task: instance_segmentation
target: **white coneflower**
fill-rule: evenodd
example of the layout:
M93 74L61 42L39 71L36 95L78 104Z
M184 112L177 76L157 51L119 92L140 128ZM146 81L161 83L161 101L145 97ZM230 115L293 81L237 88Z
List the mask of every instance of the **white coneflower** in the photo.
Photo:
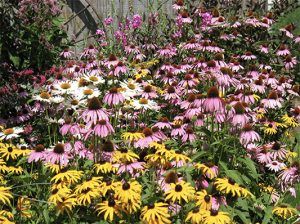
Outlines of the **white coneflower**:
M133 100L132 104L133 108L137 110L141 109L150 110L157 110L158 108L158 106L156 102L152 100L144 98L142 98L138 100Z
M6 140L14 138L18 138L20 133L22 133L24 131L23 128L19 127L12 127L14 128L9 128L5 129L1 132L0 133L0 140L4 140L4 139Z

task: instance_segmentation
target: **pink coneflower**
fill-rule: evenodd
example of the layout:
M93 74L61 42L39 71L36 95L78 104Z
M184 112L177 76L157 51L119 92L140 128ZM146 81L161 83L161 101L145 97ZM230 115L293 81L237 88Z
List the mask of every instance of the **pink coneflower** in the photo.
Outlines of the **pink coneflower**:
M187 50L193 50L198 49L200 48L200 44L194 39L192 39L186 43L182 46L182 49Z
M68 164L69 160L71 157L68 152L67 152L64 144L58 143L53 148L46 152L45 159L46 162L49 162L53 164L59 164L64 166Z
M157 127L152 127L151 129L153 133L154 138L158 139L163 140L167 139L167 136Z
M103 102L108 104L110 106L116 105L121 103L125 101L125 100L124 96L120 93L117 87L114 87L110 89L108 93L107 92L103 99Z
M177 49L171 46L166 46L168 47L163 48L159 50L158 49L158 54L161 56L166 58L170 58L176 55L177 55Z
M112 54L111 54L108 59L104 62L104 65L108 68L114 67L117 66L117 65L119 62L116 56Z
M298 181L300 181L300 167L298 162L292 163L290 167L287 167L280 172L278 177L280 178L282 182L284 182L286 184L290 183L292 184Z
M261 102L264 106L266 108L272 108L270 109L281 108L282 106L281 101L283 100L279 98L277 92L275 91L271 91L270 94L269 94L267 99L265 99L261 100Z
M96 125L98 120L108 120L108 116L106 112L102 109L101 108L101 104L100 100L96 97L92 97L88 102L88 109L83 112L81 116L85 122L90 124L91 126L92 124Z
M93 45L89 45L89 47L84 49L83 53L81 54L80 58L86 58L95 57L98 52L98 51Z
M142 94L141 92L141 97L142 97L146 99L152 99L157 97L157 94L153 86L150 85L145 85L147 86L144 86Z
M273 86L271 87L276 87L278 83L278 81L276 77L275 78L275 73L274 72L270 72L270 73L266 81L266 84Z
M184 67L180 65L175 65L174 63L172 72L176 75L177 75L181 74L186 73L186 68L184 68Z
M28 159L28 163L41 161L45 159L45 148L42 144L38 144L30 153Z
M197 118L194 124L197 128L198 127L204 126L204 115L203 114L199 114L198 113Z
M270 152L273 159L273 160L277 160L278 159L282 160L286 159L288 152L284 147L286 146L282 145L278 142L274 142L274 143L269 145L269 146L271 150Z
M201 113L201 108L200 108L193 104L192 106L185 111L184 116L186 118L191 119L196 116L200 113Z
M262 94L266 93L265 92L266 86L265 88L264 82L262 78L258 78L260 79L255 80L253 84L252 82L250 85L251 90L254 92L258 92Z
M246 124L243 128L240 134L240 140L241 144L246 145L250 144L251 143L256 142L260 140L260 137L258 133L253 130L252 125L248 124Z
M113 71L113 75L117 77L118 77L122 74L126 73L127 72L127 68L124 64L123 62L119 61L115 67Z
M193 106L193 104L196 99L196 98L195 94L192 94L192 93L188 95L187 99L181 102L180 105L181 109L187 109Z
M264 164L271 163L272 159L271 157L271 153L264 147L262 147L262 148L258 154L256 156L257 160L261 163Z
M207 67L207 64L205 58L202 58L198 59L195 63L195 68L203 69Z
M109 122L108 120L100 120L96 126L95 126L93 130L96 136L99 136L103 138L115 132L114 131L114 130L112 126Z
M232 71L237 72L240 70L243 70L244 68L238 61L234 60L230 62L229 65L231 67Z
M185 129L184 129L186 125L183 125L179 123L181 122L175 122L177 123L173 125L173 128L171 132L171 136L173 137L178 136L182 136L186 134L186 133Z
M217 64L214 60L211 60L207 62L207 67L206 65L205 71L207 71L214 72L219 70L219 66Z
M285 56L290 54L290 52L286 46L287 45L281 44L279 47L279 48L276 53L277 56Z
M288 24L288 26L287 24L284 28L278 29L283 32L287 37L292 38L294 37L292 33L292 32L295 28L296 27L292 24Z
M256 56L251 53L253 52L248 51L246 52L245 53L245 54L240 57L244 60L253 60L257 58Z
M136 177L140 176L138 175L144 168L145 163L144 162L140 162L136 161L135 162L123 164L114 164L113 166L117 168L118 169L117 174L120 175L120 174L128 172L129 173L135 177Z
M168 86L163 95L164 99L167 100L179 100L180 98L177 88L176 90L175 87L171 86Z
M189 142L191 143L195 141L196 140L196 136L192 128L191 127L187 127L186 130L185 134L183 135L181 139L183 143L184 142L190 141Z
M217 53L214 57L214 62L216 63L218 67L227 67L227 64L224 60L224 55L221 53Z
M260 53L261 52L267 54L269 53L269 49L267 44L263 44L259 46Z
M63 58L67 59L71 58L74 53L75 52L71 51L67 48L65 49L64 50L64 51L60 53L60 56Z
M293 69L297 63L297 61L296 57L292 57L289 55L287 55L285 59L284 65L287 70Z
M163 117L161 118L160 118L159 122L158 122L152 127L156 127L160 129L166 129L164 128L169 129L173 128L172 127L171 124L168 119L167 117Z
M172 72L166 72L168 73L162 76L161 77L161 79L165 85L166 84L171 85L173 83L178 81L177 75L176 77ZM165 71L161 70L159 70L161 71L160 74L161 75L163 74L161 73Z
M179 82L178 86L183 87L181 88L186 89L187 87L192 88L193 88L198 85L199 81L193 77L193 74L187 74L183 77L185 78Z
M176 0L176 1L172 6L173 9L178 10L182 9L184 6L184 1L182 0Z
M224 104L225 104L223 100L219 97L219 90L217 89L218 88L214 86L210 88L207 93L207 98L204 99L203 106L204 110L207 112L213 113L219 111L223 111L224 109Z
M270 163L266 164L266 167L270 170L276 172L280 171L281 170L285 167L285 164L277 161L271 161Z
M144 148L149 146L152 142L156 142L161 140L161 139L156 137L153 133L153 131L149 128L144 128L143 133L145 137L140 139L136 142L134 143L135 147L139 147L143 149Z
M186 11L181 12L178 16L177 19L178 20L179 20L184 24L189 24L193 22L193 20L189 17L189 13Z

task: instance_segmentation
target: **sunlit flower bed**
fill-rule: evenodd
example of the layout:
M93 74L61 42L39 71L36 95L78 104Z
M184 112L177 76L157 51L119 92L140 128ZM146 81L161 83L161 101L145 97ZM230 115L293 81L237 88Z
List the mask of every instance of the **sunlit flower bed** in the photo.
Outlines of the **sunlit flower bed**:
M38 223L145 223L156 224L171 223L216 224L239 223L293 223L300 213L286 200L297 196L296 186L300 179L299 154L294 134L300 118L300 107L295 106L293 102L299 95L299 86L294 83L293 70L298 62L291 52L299 46L300 38L292 35L290 27L283 28L281 37L270 35L269 28L273 21L271 15L261 18L249 14L245 19L229 21L216 12L197 11L191 17L179 1L173 7L177 10L176 27L172 40L162 46L154 44L135 45L117 37L123 44L123 55L106 54L108 40L105 31L98 30L99 39L97 45L91 45L78 55L66 49L61 55L64 65L43 87L32 89L32 112L37 117L32 123L33 130L31 135L25 134L24 127L2 127L0 151L0 170L1 174L0 201L2 208L0 215L0 223L29 223L34 220ZM135 29L141 26L141 18L136 15L130 25ZM107 26L113 21L106 19Z

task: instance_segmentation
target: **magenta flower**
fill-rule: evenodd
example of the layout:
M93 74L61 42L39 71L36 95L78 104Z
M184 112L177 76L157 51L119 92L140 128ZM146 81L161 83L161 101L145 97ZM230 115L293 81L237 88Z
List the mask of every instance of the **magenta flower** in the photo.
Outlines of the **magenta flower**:
M246 145L250 144L251 143L256 142L260 140L260 138L259 134L252 129L252 125L246 124L243 128L240 134L240 140L241 144Z
M181 138L182 142L186 142L189 141L191 143L195 141L196 140L196 136L192 128L190 127L189 126L186 130L185 134L181 137L183 138Z
M110 106L116 105L121 103L125 101L125 100L124 96L120 93L119 92L118 88L114 87L110 89L108 93L104 96L103 101L103 102L108 104ZM106 120L105 118L104 120Z
M108 120L100 120L96 126L95 126L93 130L96 136L105 137L115 132L114 131L114 130L112 126L109 122Z
M96 97L92 97L88 102L88 109L83 112L81 116L81 117L88 125L89 126L96 125L98 120L109 120L108 117L107 112L102 109L101 108L101 104L100 100Z
M164 128L168 129L171 129L172 127L170 122L169 121L167 117L164 117L160 119L159 122L158 122L152 127L156 127L160 129L166 129Z
M59 164L63 166L67 165L69 161L72 157L70 156L68 151L66 151L65 145L60 143L58 143L52 148L48 151L46 153L45 158L45 162L48 162L54 164Z
M224 104L225 104L223 100L219 97L219 92L217 88L217 87L214 86L210 88L207 93L207 98L204 99L203 106L205 111L208 112L213 113L219 111L223 111L224 109Z
M42 161L45 159L45 149L43 145L42 144L38 144L30 153L28 159L28 163Z

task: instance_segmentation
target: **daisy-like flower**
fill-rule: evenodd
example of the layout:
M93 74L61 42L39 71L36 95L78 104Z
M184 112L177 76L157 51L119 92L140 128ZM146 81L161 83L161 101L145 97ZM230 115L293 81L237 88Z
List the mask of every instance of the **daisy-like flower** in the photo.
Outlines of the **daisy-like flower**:
M69 152L66 151L65 146L64 144L58 143L48 151L46 152L45 159L46 162L51 162L49 163L55 164L57 163L61 165L67 165L71 156L70 157Z
M96 125L93 130L96 136L99 136L103 138L114 133L114 130L112 126L108 120L100 120Z
M66 81L60 81L58 82L53 85L54 89L52 92L55 94L60 95L70 94L74 92L77 88L77 84L76 82Z
M282 119L283 123L287 125L289 127L298 127L299 125L299 124L296 119L292 116L289 116L288 114L284 114L286 115L283 115L281 119Z
M145 137L143 133L139 132L124 132L121 134L121 138L126 141L133 142L131 141L136 141Z
M209 210L212 208L212 196L208 194L206 190L203 190L199 192L196 192L195 197L196 205L199 206L200 209Z
M297 214L297 210L286 204L280 204L282 205L278 205L273 208L272 213L278 216L284 220L286 220L291 217L295 216Z
M141 110L139 109L150 110L158 110L159 107L158 106L156 102L155 101L144 98L140 98L139 100L133 100L132 105L135 110Z
M132 151L125 148L123 148L118 150L113 153L113 161L116 162L126 163L129 162L133 162L137 159L139 159L139 156Z
M204 175L210 179L212 179L218 176L219 171L217 166L210 162L209 162L205 164L197 163L194 165L195 169L200 170Z
M80 185L75 188L75 192L78 204L87 206L87 205L91 204L92 200L100 196L99 188L97 187L98 188L92 187L90 187L82 188Z
M0 202L1 200L2 204L9 205L11 204L10 199L14 198L13 197L10 191L11 188L10 187L0 186Z
M106 162L104 161L97 164L94 164L94 169L96 174L103 173L101 174L106 174L111 172L115 173L117 170L117 168L113 166L114 165L110 162Z
M169 200L174 203L178 203L180 204L184 202L189 202L193 198L195 191L195 189L187 182L182 181L178 183L177 184L173 183L170 184L170 188L166 193L165 191L166 198L164 199Z
M269 53L269 49L267 44L263 44L259 46L259 51L263 53L268 54Z
M216 210L211 210L209 211L204 211L203 216L203 224L227 224L232 223L232 221L228 213Z
M246 52L245 53L245 54L241 56L242 59L247 60L253 60L257 58L256 56L251 53L253 52L248 51Z
M34 146L34 148L30 153L28 157L28 163L30 163L34 161L35 162L44 160L45 154L45 148L42 144L38 144L38 146L37 144L35 148Z
M20 127L12 127L14 128L9 128L5 129L1 132L0 133L0 140L6 140L20 137L20 135L19 134L24 132L24 129Z
M277 92L275 91L271 91L269 94L267 99L265 99L261 100L261 102L264 106L266 108L272 108L270 109L281 108L282 106L281 101L283 100L279 98Z
M246 189L239 186L233 179L229 178L230 179L224 178L217 178L215 181L216 189L221 192L228 194L230 193L233 197L236 196L241 197L245 197L252 196L252 194Z
M232 125L237 126L243 127L244 126L245 126L247 122L248 124L249 118L245 113L246 112L245 108L242 103L238 101L234 106L233 109L234 107L235 114L233 116L231 121Z
M285 56L290 54L290 52L286 45L282 44L281 44L278 49L276 53L277 56Z
M293 57L289 55L287 55L285 59L284 65L285 67L285 69L289 70L294 68L296 66L297 62L297 61L296 57Z
M7 161L10 159L14 160L23 155L23 154L22 150L18 148L14 145L12 144L8 144L0 143L0 154L1 158L2 158Z
M101 107L101 103L99 99L95 97L92 97L88 102L88 109L83 112L81 116L85 122L89 124L90 125L94 124L95 126L97 123L97 121L102 120L109 120L108 117L107 112L102 109Z
M188 213L186 218L185 221L186 222L190 222L192 224L199 224L203 222L203 212L199 207L195 207L193 210Z
M123 182L118 182L116 183L115 192L115 197L119 199L122 203L127 203L139 201L141 196L142 186L136 181L129 181L131 182L127 182L121 183Z
M172 6L173 9L178 10L182 9L184 6L184 0L176 0L176 1Z
M65 183L74 184L78 182L81 178L83 174L83 171L71 170L67 170L63 169L58 173L51 179L51 182L58 183L64 182Z
M140 94L142 91L140 84L132 80L130 81L119 82L122 89L122 93L125 98L126 99L130 99Z
M148 147L151 143L160 141L161 139L160 137L154 134L152 129L148 128L144 128L143 131L143 133L145 137L140 139L136 142L135 143L135 147L138 147L143 148Z
M111 222L114 220L115 216L121 217L120 211L121 205L120 207L120 202L111 198L107 200L97 204L96 206L96 210L98 213L98 215L102 215L104 216L104 220Z
M114 87L110 89L108 93L104 96L103 101L103 102L109 104L107 105L111 106L115 105L120 104L125 101L125 100L124 96L120 93L118 88Z
M56 204L56 209L57 209L59 214L61 214L65 212L67 212L69 214L71 213L74 206L77 205L76 199L74 194L70 194L65 197L62 197L62 201L58 201Z
M66 187L61 187L63 188L55 188L51 190L51 193L48 199L48 202L55 204L55 205L60 202L63 202L63 199L67 197L71 194L71 190L70 189Z
M90 99L94 97L98 97L100 95L100 91L96 88L93 89L88 87L82 87L78 89L81 91L73 95L76 97L74 98L83 99Z
M276 172L277 172L283 169L284 167L285 169L285 164L277 161L271 161L270 163L266 164L266 167L270 170Z
M38 101L50 103L51 101L51 97L50 93L46 92L47 91L42 91L40 94L36 95L35 95L32 97L33 99Z
M213 113L219 111L223 111L224 107L224 103L222 99L219 96L219 90L217 89L218 88L214 86L210 88L207 93L207 97L208 98L204 99L203 106L205 111Z
M285 125L277 122L272 121L269 121L265 122L262 128L265 134L269 135L273 135L277 133L279 127L285 127Z
M246 124L243 128L240 134L240 140L241 144L246 145L247 145L251 143L256 142L260 140L260 136L257 132L256 133L253 129L252 125L248 124Z
M169 211L168 210L168 204L160 202L154 202L156 203L152 203L142 208L140 217L143 222L143 223L156 224L171 224Z

